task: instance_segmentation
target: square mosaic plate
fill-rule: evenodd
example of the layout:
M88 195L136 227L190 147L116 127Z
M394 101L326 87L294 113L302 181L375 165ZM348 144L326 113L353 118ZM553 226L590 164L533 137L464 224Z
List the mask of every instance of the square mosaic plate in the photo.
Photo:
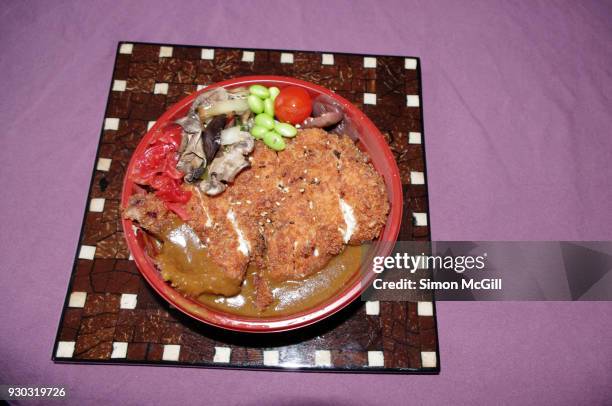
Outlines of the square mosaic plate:
M404 194L404 213L399 240L429 240L428 209L421 103L420 64L418 58L295 51L220 48L119 42L111 85L78 248L52 356L55 362L140 364L260 369L418 373L438 373L440 368L434 302L356 302L335 315L314 325L291 332L266 335L235 333L215 328L189 318L163 301L142 278L128 250L121 227L119 205L123 176L132 153L147 130L170 105L204 86L233 77L251 75L286 75L309 81L331 89L355 104L374 122L388 140L401 172Z

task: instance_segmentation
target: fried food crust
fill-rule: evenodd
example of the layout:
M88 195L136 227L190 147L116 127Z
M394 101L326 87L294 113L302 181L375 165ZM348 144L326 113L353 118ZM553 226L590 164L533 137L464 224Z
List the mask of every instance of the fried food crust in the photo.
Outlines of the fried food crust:
M255 281L262 307L272 302L268 281L298 280L319 270L344 249L344 231L348 228L339 203L341 198L352 207L356 223L348 244L358 245L377 238L386 221L389 208L385 186L381 176L375 170L364 153L347 137L327 133L319 128L299 131L298 136L288 141L285 151L277 153L258 141L250 160L251 168L241 172L223 194L211 197L197 191L196 187L188 186L193 196L186 206L190 218L188 222L209 249L211 259L225 269L232 277L243 278L249 261L262 271ZM140 226L154 234L176 217L152 194L132 196L124 216L138 222ZM242 253L237 234L239 229L247 245L248 253ZM227 217L230 211L234 222Z

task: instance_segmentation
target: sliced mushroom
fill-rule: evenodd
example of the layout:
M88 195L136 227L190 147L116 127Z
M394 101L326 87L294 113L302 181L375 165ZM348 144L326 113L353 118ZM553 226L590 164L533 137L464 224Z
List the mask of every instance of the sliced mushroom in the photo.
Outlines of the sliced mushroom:
M210 196L214 196L222 193L227 188L226 184L217 179L217 175L215 174L208 179L199 184L200 189Z
M185 132L190 133L196 133L202 131L202 124L197 114L191 111L185 116L179 119L174 122L182 127Z
M206 162L212 162L221 144L221 131L224 129L226 121L226 115L218 115L213 118L208 124L203 132L203 149L205 154Z
M243 132L242 135L246 134L249 136L243 136L243 139L235 144L231 145L233 149L238 151L245 156L249 154L253 151L255 144L253 137L248 134Z
M220 144L220 133L225 123L225 115L215 117L204 129L193 132L187 130L197 130L197 126L193 122L193 117L194 113L190 113L185 117L176 122L183 127L183 139L179 150L180 154L179 161L176 168L186 174L184 178L186 182L193 182L201 177L208 162L212 162ZM199 118L194 119L199 122Z
M202 141L202 131L195 134L185 133L183 135L183 140L187 139L185 147L181 153L176 168L185 174L184 178L186 182L192 182L198 178L198 174L201 175L200 168L204 168L206 161L206 157L204 153Z
M240 172L250 166L250 162L245 157L252 151L255 143L253 137L248 137L230 146L225 150L220 151L217 156L208 167L208 178L200 183L200 189L207 194L213 196L222 193L226 187L225 183L231 183Z

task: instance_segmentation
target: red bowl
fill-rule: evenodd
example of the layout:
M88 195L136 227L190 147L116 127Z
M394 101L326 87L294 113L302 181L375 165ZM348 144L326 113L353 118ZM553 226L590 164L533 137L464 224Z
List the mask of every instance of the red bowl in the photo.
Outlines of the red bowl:
M134 193L134 184L129 179L135 163L134 157L142 155L155 130L167 123L185 115L194 99L198 94L219 86L234 87L257 84L282 88L289 85L299 86L307 90L312 97L322 94L330 96L342 105L346 113L353 121L359 132L358 146L369 155L375 168L384 178L390 204L390 212L380 237L370 250L368 258L375 256L385 256L389 254L398 235L402 216L403 196L399 170L387 143L378 129L362 112L348 101L330 90L314 84L288 77L272 76L251 76L236 78L214 84L179 101L165 112L143 138L136 149L128 166L123 186L121 203L122 207L126 207L129 197ZM291 330L317 322L337 312L355 300L371 282L376 275L371 269L369 260L364 261L362 268L349 282L346 287L329 299L309 310L286 316L257 318L240 316L212 308L181 294L164 281L151 260L146 254L133 229L131 220L123 219L122 223L128 246L141 273L148 282L165 300L184 313L200 321L222 328L242 332L277 332Z

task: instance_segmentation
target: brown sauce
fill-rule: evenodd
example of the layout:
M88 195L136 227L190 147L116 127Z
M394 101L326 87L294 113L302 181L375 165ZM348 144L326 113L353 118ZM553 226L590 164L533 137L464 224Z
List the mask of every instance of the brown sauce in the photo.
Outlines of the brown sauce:
M191 227L178 221L161 236L162 243L159 253L155 259L164 279L170 282L174 288L188 296L197 298L201 302L213 308L237 315L257 317L288 315L311 308L331 297L346 285L359 269L370 245L349 246L340 254L332 259L322 270L302 280L278 282L271 282L270 286L274 300L272 304L263 310L255 305L255 290L253 279L258 270L250 266L242 286L234 279L227 278L223 270L210 259L207 250ZM215 292L213 294L203 292Z
M171 282L172 286L181 292L191 297L197 297L206 292L212 292L216 294L228 296L235 295L240 291L240 283L234 279L228 278L222 268L215 264L207 254L207 250L191 227L183 223L177 222L161 236L163 244L159 253L155 258L164 280Z
M255 290L253 284L253 277L257 270L249 267L241 292L234 297L227 297L205 294L197 299L208 306L234 314L253 317L278 316L293 314L313 307L331 297L341 289L346 286L348 281L358 272L364 256L367 251L367 245L360 246L347 246L343 252L334 258L320 271L302 280L280 282L276 283L270 282L274 303L262 310L255 305Z

